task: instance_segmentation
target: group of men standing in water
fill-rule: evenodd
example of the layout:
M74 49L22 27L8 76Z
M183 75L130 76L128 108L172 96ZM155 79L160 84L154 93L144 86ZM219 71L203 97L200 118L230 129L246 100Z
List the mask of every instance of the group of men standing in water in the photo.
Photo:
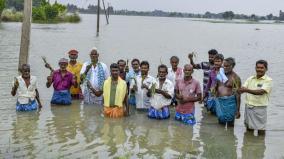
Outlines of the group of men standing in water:
M255 66L256 74L248 78L243 85L240 78L234 70L236 63L233 57L225 58L214 49L208 52L209 62L194 63L194 54L188 54L189 63L179 68L179 59L176 55L170 58L171 68L163 64L158 66L157 75L156 77L149 75L150 65L148 61L141 61L135 58L131 62L132 69L128 68L128 61L120 60L116 63L112 63L108 69L107 65L99 60L99 54L97 49L93 48L90 52L90 61L83 63L77 61L79 51L73 49L68 52L70 60L63 58L58 61L59 69L54 70L47 62L45 66L51 70L51 74L47 78L46 87L48 88L52 85L54 90L50 104L59 105L70 105L73 99L82 99L84 104L103 105L103 112L105 116L113 118L121 117L129 115L129 105L135 106L137 110L146 110L149 118L160 119L168 119L170 116L170 106L175 105L175 119L181 121L186 124L193 125L196 123L195 115L195 102L203 102L207 110L216 115L220 124L226 124L233 125L235 118L240 118L241 93L246 93L245 100L245 124L248 130L254 129L264 133L267 117L267 108L272 85L272 79L265 74L269 66L265 60L258 60ZM21 69L22 75L14 79L11 95L18 97L16 107L16 111L30 111L42 107L37 89L37 81L36 77L30 75L30 65L24 64ZM203 85L203 93L199 81L192 76L194 69L201 69L204 71Z

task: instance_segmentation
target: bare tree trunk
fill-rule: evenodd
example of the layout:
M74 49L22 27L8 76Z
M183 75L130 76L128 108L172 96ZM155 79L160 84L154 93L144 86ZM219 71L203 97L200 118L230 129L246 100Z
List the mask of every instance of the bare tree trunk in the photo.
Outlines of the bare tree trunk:
M30 36L31 25L32 13L32 0L24 0L24 13L22 27L21 43L20 50L19 59L19 63L18 68L20 68L22 64L28 63L29 52Z

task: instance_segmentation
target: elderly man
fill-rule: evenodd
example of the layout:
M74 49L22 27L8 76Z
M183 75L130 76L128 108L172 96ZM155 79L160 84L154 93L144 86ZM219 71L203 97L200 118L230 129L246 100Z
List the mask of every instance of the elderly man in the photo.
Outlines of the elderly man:
M82 67L81 72L80 71L81 76L82 90L84 98L84 103L87 104L91 104L102 105L103 99L102 95L103 85L104 81L109 77L109 72L107 66L103 63L99 61L99 54L97 50L97 48L93 48L90 53L90 57L91 61L85 62Z
M193 125L196 123L195 116L194 117L195 111L195 102L202 100L201 99L201 90L200 83L192 77L193 70L193 66L189 64L186 64L183 70L184 74L184 78L179 80L177 80L175 88L176 93L176 97L178 101L178 104L176 108L176 112L175 119L181 121L186 124Z
M229 57L224 60L223 65L224 70L225 74L228 79L225 83L222 82L217 79L216 92L215 104L216 106L216 114L218 118L220 124L224 124L227 123L231 126L235 125L234 124L234 119L240 117L240 111L239 113L241 99L239 94L237 92L237 88L238 90L241 86L241 80L239 76L233 71L233 69L235 65L235 61L233 58Z
M258 130L259 135L260 134L265 134L266 125L267 119L267 107L269 103L269 97L271 92L272 86L272 79L268 76L266 74L267 68L268 70L268 65L267 61L263 60L258 60L256 63L256 75L254 75L248 78L245 82L243 86L237 91L240 93L246 93L245 100L245 116L244 114L245 120L245 125L248 131L249 130Z
M42 106L39 97L39 93L37 89L37 79L35 76L31 76L30 73L30 66L27 64L23 64L21 67L21 71L22 75L17 77L15 77L14 85L11 92L12 96L14 96L17 94L18 98L17 96L16 110L19 111L30 111L35 110L39 107L40 109Z
M119 75L119 68L118 64L113 63L110 67L111 73L111 77L108 78L104 83L103 89L104 105L104 115L111 118L118 118L123 116L124 115L128 115L129 111L127 100L128 95L127 94L127 87L126 83Z
M73 76L73 74L71 72L67 71L68 60L64 58L61 58L59 61L59 65L60 69L53 71L52 75L47 77L46 87L49 88L53 82L53 84L54 92L52 97L51 104L62 105L70 105L71 103L71 98L70 89L72 85L76 88L78 86L76 76Z
M151 103L151 107L149 108L148 115L149 118L160 119L166 119L170 117L170 112L169 105L171 104L171 100L174 95L174 86L172 82L170 80L166 79L167 73L168 75L168 70L167 66L162 64L158 68L158 77L154 84L153 84L152 88L148 88L148 90L151 96L150 101Z
M67 68L67 70L73 74L75 77L76 75L77 83L80 83L80 72L82 67L82 63L81 63L77 61L78 55L79 52L77 50L73 49L68 52L69 56L69 60L70 58ZM72 99L80 99L84 98L82 97L82 93L80 87L75 88L74 86L71 86L70 91Z

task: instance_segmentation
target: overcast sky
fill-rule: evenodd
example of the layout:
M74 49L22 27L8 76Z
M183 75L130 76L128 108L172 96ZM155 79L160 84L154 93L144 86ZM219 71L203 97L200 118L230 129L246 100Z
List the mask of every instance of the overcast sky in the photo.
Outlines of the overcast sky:
M167 11L172 11L194 13L204 13L208 11L215 13L223 12L226 11L231 10L237 13L253 14L254 13L258 15L266 15L272 13L278 16L279 14L279 10L284 10L284 0L105 0L106 3L110 3L115 9L124 9L140 11L151 11L157 9ZM96 4L98 0L56 0L65 4L70 3L75 4L81 7L85 7L89 4Z

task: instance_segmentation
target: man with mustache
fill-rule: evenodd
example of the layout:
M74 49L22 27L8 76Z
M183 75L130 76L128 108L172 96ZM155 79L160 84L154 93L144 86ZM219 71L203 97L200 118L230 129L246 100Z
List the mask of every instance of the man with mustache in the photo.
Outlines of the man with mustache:
M136 76L131 82L130 87L130 91L135 94L136 104L136 109L140 110L144 110L148 111L151 105L150 100L149 92L149 88L151 88L155 80L156 79L148 74L150 66L148 61L142 61L140 65L141 73L141 75Z
M58 63L60 68L59 69L52 72L52 75L47 77L46 87L48 88L53 84L54 91L53 94L51 102L51 104L62 105L70 105L71 103L71 98L70 89L72 85L76 88L78 86L76 76L73 76L73 74L71 72L67 71L68 60L64 58L61 58Z
M248 78L245 82L243 86L237 91L240 93L246 93L245 98L245 105L246 103L244 116L245 118L245 125L248 131L254 130L258 130L258 133L264 135L265 133L267 118L267 107L269 103L269 97L271 92L272 86L272 78L271 78L265 74L268 68L268 64L267 61L263 60L258 60L256 63L255 69L256 71L256 75L254 75Z
M76 75L77 83L80 83L80 72L82 67L82 63L81 63L77 61L78 55L79 52L77 50L73 49L68 52L69 56L69 62L67 68L67 70L73 74L75 77ZM82 93L80 87L75 88L74 86L71 86L70 91L72 99L81 99L83 98Z
M239 113L240 107L240 103L241 101L240 94L237 93L237 89L241 87L241 80L239 76L235 73L233 69L235 65L235 61L234 58L230 57L224 60L223 64L224 72L226 76L228 79L225 83L222 82L217 79L216 90L216 96L215 100L216 110L216 114L218 118L220 124L224 124L228 123L229 126L233 126L235 118L240 118L240 111Z
M167 66L162 64L158 68L158 77L155 82L153 86L149 89L151 94L150 103L151 101L151 107L149 108L148 115L149 118L160 119L166 119L170 117L170 112L169 105L171 104L171 100L174 95L174 86L172 82L166 77L168 73L168 69Z
M114 63L110 65L111 77L110 77L106 80L105 81L103 87L104 107L104 115L107 117L113 118L117 118L129 115L129 109L127 101L128 97L127 92L127 87L126 83L119 75L119 65L115 63Z
M31 76L30 73L30 65L26 64L23 64L21 67L21 76L15 77L14 85L11 92L12 96L15 96L17 93L17 99L16 110L19 111L30 111L37 110L38 106L40 109L42 106L39 97L39 93L37 89L37 79L35 76Z
M80 72L81 76L82 90L84 98L84 103L87 104L91 104L102 105L103 103L102 91L104 82L109 76L109 72L107 66L103 62L99 61L99 53L97 49L98 48L93 48L90 53L90 61L84 63Z
M194 117L195 111L195 105L194 103L201 100L201 89L200 84L197 80L192 77L193 70L193 66L189 64L186 64L183 69L184 75L183 79L177 80L175 88L176 93L176 97L178 101L178 104L176 108L176 112L175 119L181 121L186 124L193 125L196 123L195 116Z

